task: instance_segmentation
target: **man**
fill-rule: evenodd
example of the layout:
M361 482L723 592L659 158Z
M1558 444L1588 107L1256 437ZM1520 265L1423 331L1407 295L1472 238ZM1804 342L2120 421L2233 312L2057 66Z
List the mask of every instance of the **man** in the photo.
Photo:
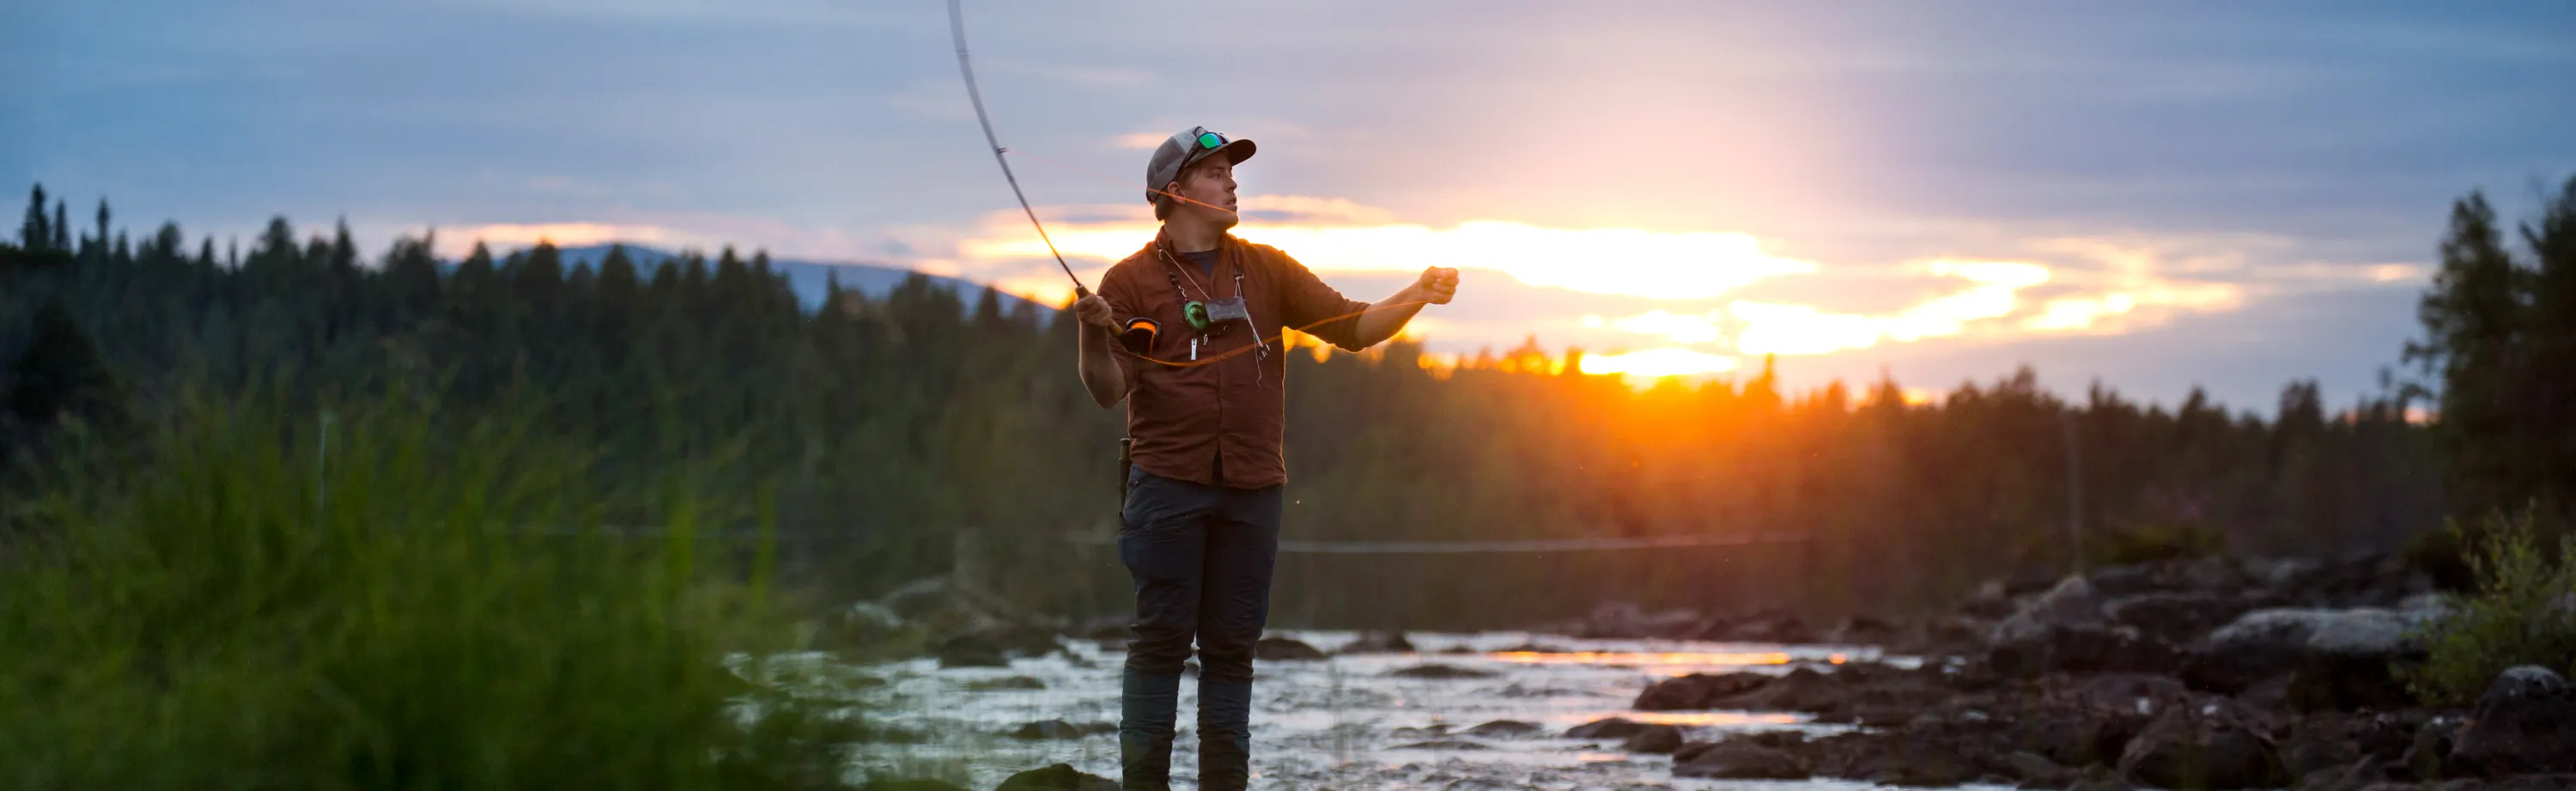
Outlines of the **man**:
M1243 789L1247 784L1253 648L1264 627L1282 514L1285 405L1283 327L1300 329L1346 350L1364 349L1395 336L1424 305L1449 303L1458 283L1455 269L1427 268L1415 283L1374 305L1348 300L1279 249L1235 239L1226 232L1239 222L1233 168L1255 154L1254 143L1192 128L1163 142L1149 161L1145 193L1163 227L1151 243L1107 271L1096 294L1074 303L1081 325L1078 369L1085 388L1104 409L1126 398L1133 459L1119 540L1120 554L1133 579L1137 609L1123 677L1120 735L1124 789L1167 789L1181 673L1195 637L1203 666L1199 683L1200 789ZM1137 338L1132 349L1120 340L1123 333ZM1159 329L1148 338L1142 321Z

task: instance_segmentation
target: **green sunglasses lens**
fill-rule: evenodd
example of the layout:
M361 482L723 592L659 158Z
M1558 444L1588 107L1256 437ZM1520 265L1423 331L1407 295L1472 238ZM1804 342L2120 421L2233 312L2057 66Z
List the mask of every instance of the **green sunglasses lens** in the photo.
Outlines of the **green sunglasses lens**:
M1212 149L1218 148L1225 143L1224 138L1217 134L1212 132L1204 132L1198 138L1199 143L1203 148Z

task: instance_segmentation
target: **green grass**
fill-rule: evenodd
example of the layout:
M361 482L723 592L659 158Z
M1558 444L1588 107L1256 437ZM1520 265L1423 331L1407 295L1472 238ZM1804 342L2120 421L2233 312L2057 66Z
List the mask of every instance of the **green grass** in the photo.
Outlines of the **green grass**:
M2455 611L2426 630L2427 659L2420 666L2400 669L2419 698L2431 704L2464 704L2474 700L2503 669L2532 663L2576 674L2576 537L2559 532L2554 548L2532 509L2510 516L2495 512L2469 523L2454 520L2443 528L2475 579L2475 590L2454 601Z
M791 629L768 592L766 542L744 562L721 561L697 530L717 513L684 475L645 490L611 491L590 475L598 460L543 438L538 416L464 419L401 397L345 408L329 423L255 399L194 399L123 451L66 464L41 502L17 504L21 532L0 546L0 757L0 787L19 789L782 789L832 786L839 765L816 717L780 694L749 685L723 667L726 657L784 648ZM667 529L644 539L597 530L629 517Z

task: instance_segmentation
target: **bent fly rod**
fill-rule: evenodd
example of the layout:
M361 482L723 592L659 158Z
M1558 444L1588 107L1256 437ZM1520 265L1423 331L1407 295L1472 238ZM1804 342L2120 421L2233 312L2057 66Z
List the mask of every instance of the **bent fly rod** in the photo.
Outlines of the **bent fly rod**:
M1077 299L1090 297L1090 292L1069 267L1045 231L1014 175L1005 156L1007 149L999 143L971 69L962 16L961 0L949 0L948 8L959 67L980 125L995 158L1018 201L1052 255L1074 285Z

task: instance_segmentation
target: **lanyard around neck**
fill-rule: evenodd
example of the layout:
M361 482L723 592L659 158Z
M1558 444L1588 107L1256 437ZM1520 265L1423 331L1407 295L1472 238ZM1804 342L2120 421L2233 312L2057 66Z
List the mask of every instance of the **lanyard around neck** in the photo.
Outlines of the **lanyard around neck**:
M1157 242L1156 249L1160 258L1167 263L1167 276L1185 303L1191 301L1186 291L1181 284L1181 278L1187 277L1191 285L1198 287L1206 301L1215 300L1212 290L1198 281L1194 275L1189 275L1183 261L1176 259L1167 246ZM1234 296L1241 297L1244 293L1244 268L1237 264L1233 268ZM1216 252L1218 260L1222 262L1224 255L1222 243Z

